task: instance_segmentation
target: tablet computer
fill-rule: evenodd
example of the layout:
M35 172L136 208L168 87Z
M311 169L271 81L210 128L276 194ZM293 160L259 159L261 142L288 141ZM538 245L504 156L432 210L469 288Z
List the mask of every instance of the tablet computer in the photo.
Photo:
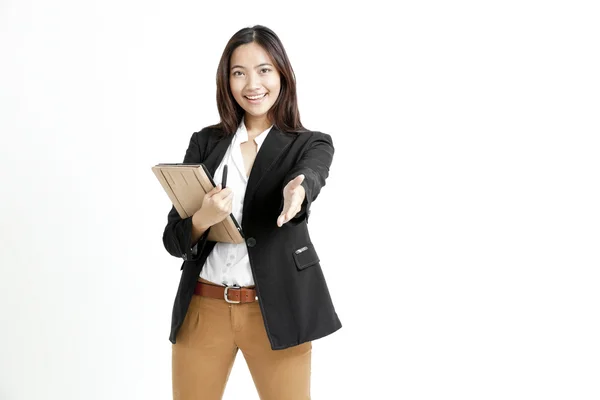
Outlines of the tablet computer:
M181 218L186 218L192 216L197 210L201 208L204 195L216 186L210 173L203 164L175 163L160 163L152 167L152 170L170 199ZM207 239L212 241L230 243L244 243L245 239L241 228L232 213L229 216L219 223L211 226Z

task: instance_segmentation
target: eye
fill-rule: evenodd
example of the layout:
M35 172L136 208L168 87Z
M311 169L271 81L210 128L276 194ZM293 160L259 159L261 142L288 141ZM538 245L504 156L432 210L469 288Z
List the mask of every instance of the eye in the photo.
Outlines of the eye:
M270 72L272 70L269 68L265 68L267 67L263 68L262 67L261 72L264 71Z
M234 71L232 75L235 76L240 76L235 74L239 73L242 74L242 72L240 71Z

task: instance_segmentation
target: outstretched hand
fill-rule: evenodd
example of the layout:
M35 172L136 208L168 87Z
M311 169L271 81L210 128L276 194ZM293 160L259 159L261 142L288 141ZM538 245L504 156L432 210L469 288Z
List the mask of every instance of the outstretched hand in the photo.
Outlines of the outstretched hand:
M284 187L283 192L284 203L282 212L276 221L279 228L296 216L301 209L302 204L305 198L305 189L301 184L306 176L301 174L292 180Z

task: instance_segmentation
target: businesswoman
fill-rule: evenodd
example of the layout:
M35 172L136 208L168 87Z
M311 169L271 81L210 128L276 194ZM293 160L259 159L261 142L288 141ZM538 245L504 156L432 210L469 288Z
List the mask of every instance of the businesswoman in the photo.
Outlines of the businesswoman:
M172 255L183 259L182 273L173 308L171 332L173 395L178 400L221 399L238 349L243 353L261 400L310 399L310 380L312 341L330 334L342 327L333 305L321 267L316 248L311 241L307 225L311 206L325 184L334 153L331 135L305 129L300 122L294 73L280 39L273 31L259 25L237 31L227 44L217 69L217 105L221 121L192 134L183 163L204 163L218 186L203 197L202 207L193 216L181 219L173 206L163 236L164 247ZM209 241L207 237L211 227L226 218L231 212L240 223L246 243L236 244ZM220 184L225 164L228 168L226 188Z

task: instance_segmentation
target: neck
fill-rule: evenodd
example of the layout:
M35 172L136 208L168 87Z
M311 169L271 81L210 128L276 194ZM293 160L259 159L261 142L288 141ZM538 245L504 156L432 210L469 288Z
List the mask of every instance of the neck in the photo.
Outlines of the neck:
M247 131L249 135L255 136L262 132L271 126L272 122L268 120L266 116L259 117L255 117L245 113L244 119L244 123Z

